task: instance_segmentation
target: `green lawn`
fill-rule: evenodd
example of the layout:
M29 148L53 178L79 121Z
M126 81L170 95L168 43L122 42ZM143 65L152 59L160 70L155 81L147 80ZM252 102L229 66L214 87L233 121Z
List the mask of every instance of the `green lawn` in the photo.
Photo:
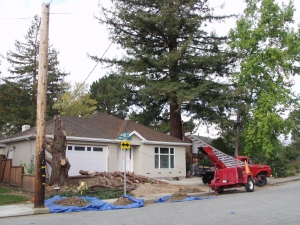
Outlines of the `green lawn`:
M22 203L27 201L31 198L25 196L17 195L16 195L12 193L12 189L0 186L0 205L6 205L18 203Z

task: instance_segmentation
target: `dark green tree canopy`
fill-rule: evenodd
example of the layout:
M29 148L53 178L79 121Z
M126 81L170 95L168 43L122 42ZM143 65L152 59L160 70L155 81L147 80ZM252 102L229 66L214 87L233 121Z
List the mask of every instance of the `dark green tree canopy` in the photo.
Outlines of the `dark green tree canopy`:
M25 36L25 41L23 42L16 40L15 43L15 50L11 50L7 52L6 59L10 64L9 71L8 69L9 74L6 78L7 82L3 88L10 88L14 87L12 94L15 103L20 102L12 106L10 110L16 109L17 106L24 107L24 113L20 114L14 111L15 115L19 115L19 117L14 119L11 116L7 115L1 118L1 123L7 124L15 129L19 129L22 124L27 123L31 125L35 125L37 96L37 88L39 53L39 45L40 17L35 16L31 25L28 30L27 34ZM65 91L66 85L64 79L68 74L60 70L59 65L58 56L59 52L50 45L48 51L48 63L47 86L47 109L46 118L48 119L53 117L58 112L53 108L54 100L56 99ZM25 98L27 103L21 104L24 100ZM2 103L6 105L10 103ZM18 97L19 101L16 101Z
M97 111L102 112L109 113L107 114L113 115L122 119L125 119L132 103L131 91L130 89L122 77L116 74L111 74L102 78L97 81L93 82L90 88L90 97L97 101Z
M209 93L217 92L218 83L214 80L217 76L228 76L229 65L232 61L232 55L224 50L224 43L227 37L220 37L214 32L208 31L207 25L214 21L223 21L230 16L215 16L207 0L182 0L168 1L152 0L146 1L118 0L113 2L113 8L101 8L101 15L98 19L100 23L107 25L111 40L120 45L127 53L120 59L101 59L92 55L93 60L104 62L112 66L116 66L118 74L124 74L127 80L135 89L138 97L145 107L149 98L160 105L154 104L155 114L161 114L165 106L169 106L170 120L170 134L175 137L182 138L182 120L181 116L182 110L197 113L198 118L204 117L208 108L213 112L213 107L208 104L214 100Z

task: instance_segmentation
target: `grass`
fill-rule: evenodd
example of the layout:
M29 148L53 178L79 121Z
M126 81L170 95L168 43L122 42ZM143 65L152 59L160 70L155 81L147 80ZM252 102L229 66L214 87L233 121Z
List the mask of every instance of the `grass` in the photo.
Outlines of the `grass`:
M17 195L12 194L12 189L8 188L5 188L0 186L0 205L6 205L18 203L22 203L27 201L31 198L25 196Z

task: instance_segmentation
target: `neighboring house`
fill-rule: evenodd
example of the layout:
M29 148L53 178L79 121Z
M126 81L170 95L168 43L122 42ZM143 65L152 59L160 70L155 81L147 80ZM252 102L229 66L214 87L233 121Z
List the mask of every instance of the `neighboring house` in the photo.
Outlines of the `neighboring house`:
M6 155L5 150L6 145L4 144L0 144L0 158L1 160L2 156Z
M119 171L124 171L124 158L126 154L126 171L130 171L136 174L154 178L177 177L186 177L186 166L185 147L191 144L176 138L141 125L133 121L123 120L104 113L98 113L85 118L82 117L60 116L65 125L67 144L66 155L70 162L71 167L68 175L79 175L79 170L86 170L91 172L98 171L106 171L110 172ZM0 144L6 144L5 152L11 152L10 156L13 160L13 166L18 166L22 162L28 165L35 164L36 146L36 141L35 128L30 128L9 137L0 139ZM126 151L120 147L121 140L118 140L118 136L126 131L131 136L130 145L130 149ZM52 139L54 132L54 119L46 122L46 136ZM48 165L47 170L49 175L51 171Z

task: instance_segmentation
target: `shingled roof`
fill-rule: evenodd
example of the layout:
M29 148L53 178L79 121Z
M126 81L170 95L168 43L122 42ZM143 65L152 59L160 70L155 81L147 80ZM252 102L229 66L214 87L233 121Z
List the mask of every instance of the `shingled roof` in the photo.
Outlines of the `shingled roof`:
M61 120L64 122L67 136L105 139L117 139L119 135L123 132L131 132L135 131L145 139L148 141L167 142L184 142L181 140L176 138L158 131L152 129L142 125L129 120L123 120L105 113L98 113L87 117L61 116ZM2 140L14 138L31 135L35 135L35 128L34 127L25 131L17 133L12 136L8 138L2 138ZM46 135L54 135L54 119L53 119L46 122Z

